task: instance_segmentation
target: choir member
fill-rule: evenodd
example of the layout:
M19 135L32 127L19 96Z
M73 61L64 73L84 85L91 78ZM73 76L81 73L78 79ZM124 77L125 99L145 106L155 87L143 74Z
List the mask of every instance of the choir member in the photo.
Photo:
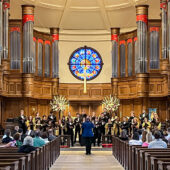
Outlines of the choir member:
M120 134L120 127L121 123L118 116L117 118L116 116L116 118L113 125L113 133L115 136L119 136Z
M48 123L47 116L45 115L43 115L41 123L42 125L42 130L45 131L46 131L47 127L48 127Z
M42 130L42 125L40 120L39 119L35 125L35 129L38 130Z
M142 125L142 129L143 128L148 131L150 131L151 125L151 124L148 120L146 116L144 119L144 121Z
M67 134L71 136L71 146L74 146L74 140L73 142L74 132L73 133L74 126L73 119L69 118L69 121L67 123Z
M129 131L129 122L128 122L126 117L123 117L123 121L122 121L120 126L123 131L124 129L127 133L128 135Z
M26 122L27 128L27 130L35 130L35 119L31 116L30 115Z
M18 119L19 127L22 128L24 134L25 134L27 130L26 123L26 117L24 115L24 110L21 110L20 113L20 115Z
M41 118L39 114L39 112L37 112L35 118L35 122L36 124L38 120L41 120Z
M80 114L78 113L77 112L76 117L74 121L75 129L75 136L74 143L76 143L77 136L77 134L79 138L79 142L80 144L81 135L80 137L81 125Z
M141 122L142 125L146 116L147 119L149 119L149 114L147 114L145 110L142 111L144 112L140 114L139 118Z
M49 116L48 117L48 121L50 121L55 125L56 120L56 116L54 115L52 111L51 111Z
M136 116L133 120L132 125L131 123L132 130L132 134L137 131L138 131L139 127L139 121Z

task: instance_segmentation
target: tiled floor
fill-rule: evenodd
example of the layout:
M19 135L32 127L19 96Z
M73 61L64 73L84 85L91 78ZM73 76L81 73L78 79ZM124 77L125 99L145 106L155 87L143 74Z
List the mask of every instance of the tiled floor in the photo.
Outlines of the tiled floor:
M61 154L57 161L55 163L50 170L88 170L86 169L93 170L124 170L124 169L112 155L112 152L110 151L94 151L93 150L92 155L85 155L85 152L83 151L61 151Z

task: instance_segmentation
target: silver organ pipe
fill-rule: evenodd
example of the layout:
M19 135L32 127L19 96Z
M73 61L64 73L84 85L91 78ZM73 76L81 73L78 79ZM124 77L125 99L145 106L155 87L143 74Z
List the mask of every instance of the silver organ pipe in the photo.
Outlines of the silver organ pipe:
M33 37L33 71L35 74L36 70L36 39L37 38Z
M150 69L159 69L159 27L150 27Z
M34 63L33 65L34 60L33 43L33 35L34 17L34 6L30 5L22 5L23 23L23 73L34 73L35 69L34 68Z
M20 65L21 51L21 37L20 28L18 27L12 27L10 31L10 55L11 69L20 69Z
M42 39L38 39L38 76L42 76L43 72L43 62L42 64L43 58L43 40Z
M3 0L0 0L0 63L1 65L1 61L3 57Z
M112 78L114 78L118 77L118 44L119 46L118 41L119 37L118 39L120 32L120 28L111 28L111 33L112 49Z
M125 70L126 67L125 62L126 64L125 50L126 52L125 41L126 40L122 40L121 42L120 40L120 75L121 77L125 77L126 73L126 68Z
M8 59L8 35L9 19L9 11L10 5L9 0L4 0L3 7L3 35L4 33L3 40L3 57L4 59Z
M51 28L50 31L51 31L52 39L52 77L54 78L58 78L59 76L59 49L58 45L59 41L59 28Z
M133 67L132 62L132 39L128 39L127 41L128 47L128 76L132 76Z
M167 6L168 10L168 50L169 62L170 64L170 0L167 0L168 4L168 8Z
M138 46L138 59L139 69L137 73L147 73L147 32L148 34L147 30L148 24L147 26L148 20L148 5L138 5L140 6L136 6L136 10L137 14L136 18L137 26L137 32L138 42L137 40Z
M45 77L50 77L50 45L51 47L50 41L45 41Z
M139 63L138 60L139 62L138 55L138 48L137 37L135 37L134 40L135 56L135 73L138 73L139 69Z
M160 0L161 15L162 19L162 58L165 59L167 58L167 0Z

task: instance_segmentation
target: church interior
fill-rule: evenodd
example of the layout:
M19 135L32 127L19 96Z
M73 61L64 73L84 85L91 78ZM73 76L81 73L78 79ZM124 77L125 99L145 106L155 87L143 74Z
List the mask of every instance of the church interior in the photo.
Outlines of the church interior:
M118 138L125 130L130 140L139 130L144 137L143 130L148 132L156 129L163 134L167 133L167 148L164 154L159 148L151 152L160 152L163 157L158 158L154 154L153 163L154 169L170 170L170 160L167 155L170 154L170 51L170 0L0 0L0 139L4 137L6 130L14 130L16 126L22 129L22 134L31 133L29 130L35 131L35 136L39 134L36 129L43 131L43 123L47 121L48 140L52 130L56 134L57 138L51 141L28 156L22 156L22 161L18 153L17 158L21 160L18 164L2 158L5 154L7 159L15 159L8 154L9 148L0 145L0 170L11 170L43 170L68 169L73 170L90 168L105 170L105 164L108 169L119 170L123 169L130 170L151 170L152 158L148 148L141 153L142 163L140 159L136 158L136 153L140 157L140 144L133 145ZM98 141L98 150L92 147L92 157L84 157L82 148L76 152L76 140L82 137L80 128L84 127L83 120L86 124L86 117L94 125L93 129L98 128L97 123L101 121L101 129L93 133L98 135L94 141ZM129 122L128 128L122 128L121 122ZM70 148L64 148L59 145L65 146L65 140ZM58 101L67 103L61 106ZM68 126L65 131L63 122ZM23 162L30 159L25 166ZM148 159L149 163L145 163L146 156ZM84 145L88 148L86 140ZM81 124L79 121L82 115ZM100 163L106 159L105 163ZM35 161L39 161L38 166ZM112 103L107 104L108 100ZM147 118L149 123L145 122Z

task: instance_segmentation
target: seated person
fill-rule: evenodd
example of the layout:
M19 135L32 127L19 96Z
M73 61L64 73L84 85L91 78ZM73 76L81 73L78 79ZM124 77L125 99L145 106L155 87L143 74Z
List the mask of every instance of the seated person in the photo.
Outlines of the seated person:
M33 146L36 147L40 147L44 145L45 145L45 141L40 137L40 132L41 131L37 130L35 132L35 137L33 139Z
M21 135L18 133L17 132L14 136L14 140L5 145L1 146L2 147L18 147L22 146L22 142L20 141Z
M129 139L128 138L127 132L124 128L120 134L120 138L119 136L120 139L125 141Z
M57 137L53 135L53 130L51 129L49 129L48 132L49 135L48 140L51 141L55 139Z
M148 147L149 144L152 140L152 133L151 132L147 132L146 136L146 140L143 139L142 141L143 141L142 147ZM144 135L145 137L145 134Z
M28 136L24 138L24 140L23 145L19 148L18 152L21 153L29 153L37 149L34 147L33 146L33 138L30 136Z
M49 143L47 132L43 132L41 135L41 138L46 142L44 143Z
M8 143L14 140L13 139L11 136L11 130L10 129L6 129L5 132L5 134L2 139L2 143Z
M170 136L170 126L167 130L168 135L165 137L169 142Z
M161 132L159 131L155 131L154 135L155 139L155 140L150 143L148 147L149 148L167 148L167 146L166 142L164 142L161 138Z
M138 132L134 132L133 137L129 142L129 145L142 145L142 141L140 140L139 139L139 133Z

